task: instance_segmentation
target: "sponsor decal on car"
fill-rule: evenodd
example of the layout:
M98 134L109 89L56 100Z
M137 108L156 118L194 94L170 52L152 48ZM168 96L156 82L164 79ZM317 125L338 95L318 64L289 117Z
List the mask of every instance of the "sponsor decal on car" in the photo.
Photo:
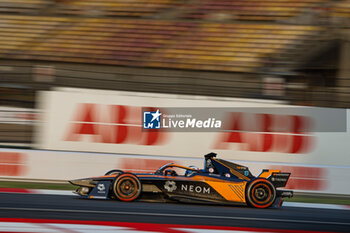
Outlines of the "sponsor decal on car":
M181 187L181 191L187 191L192 193L196 192L194 193L210 194L210 187L199 186L193 185L182 184Z
M176 190L177 189L176 182L174 181L166 181L164 187L168 192L172 192Z
M105 192L105 185L103 183L99 183L101 184L98 184L97 188L100 193L103 192Z
M166 181L164 185L164 189L165 189L169 192L175 192L173 191L184 192L202 194L209 194L211 193L211 189L212 188L199 185L189 184L186 183L178 184L178 187L175 181ZM179 186L179 190L178 188Z

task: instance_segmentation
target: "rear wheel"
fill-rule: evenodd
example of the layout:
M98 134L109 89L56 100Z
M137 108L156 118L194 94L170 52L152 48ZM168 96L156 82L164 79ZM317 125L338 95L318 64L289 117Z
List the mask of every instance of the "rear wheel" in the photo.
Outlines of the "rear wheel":
M267 208L271 206L274 202L276 198L276 190L272 183L270 181L263 179L256 179L249 184L246 192L246 196L247 204L253 207L260 208Z
M136 199L140 196L141 192L141 183L138 178L134 175L130 173L124 173L120 175L119 175L115 181L113 185L113 190L114 194L119 200L124 201L132 201Z

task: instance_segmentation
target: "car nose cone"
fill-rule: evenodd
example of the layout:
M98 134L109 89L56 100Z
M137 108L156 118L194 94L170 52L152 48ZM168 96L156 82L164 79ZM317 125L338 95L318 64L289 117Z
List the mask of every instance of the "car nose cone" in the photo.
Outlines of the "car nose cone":
M70 183L74 185L88 187L93 187L95 186L95 182L94 184L93 180L89 179L77 179L73 180L69 180L69 184Z

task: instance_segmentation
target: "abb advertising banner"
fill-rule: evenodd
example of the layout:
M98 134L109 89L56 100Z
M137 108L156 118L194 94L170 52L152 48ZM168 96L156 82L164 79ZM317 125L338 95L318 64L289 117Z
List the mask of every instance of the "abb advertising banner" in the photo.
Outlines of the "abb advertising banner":
M0 149L0 179L20 179L55 181L65 181L78 178L98 176L105 174L108 170L119 169L132 172L154 172L163 165L172 162L186 166L194 165L201 169L204 165L203 158L164 157L140 156L121 154L88 153L84 152L65 152L38 150L26 150ZM350 194L350 186L345 185L350 178L350 168L337 166L315 166L294 164L259 162L241 161L232 161L247 166L256 177L263 169L277 169L286 172L291 172L291 176L287 184L286 188L301 192L309 192L335 194Z
M42 92L39 100L42 113L41 126L37 133L37 147L41 149L143 155L194 158L202 158L203 155L212 151L217 153L221 158L233 160L316 165L350 166L350 156L348 156L350 136L346 123L349 122L348 110L344 110L341 116L332 109L320 108L311 108L315 113L308 116L304 115L305 108L288 106L276 101L271 101L172 95L74 89L57 89L56 91ZM261 113L254 113L251 109L265 110ZM209 114L208 118L200 119L201 116ZM227 127L220 130L214 128L223 126ZM158 129L161 123L163 130ZM185 114L188 110L192 114Z

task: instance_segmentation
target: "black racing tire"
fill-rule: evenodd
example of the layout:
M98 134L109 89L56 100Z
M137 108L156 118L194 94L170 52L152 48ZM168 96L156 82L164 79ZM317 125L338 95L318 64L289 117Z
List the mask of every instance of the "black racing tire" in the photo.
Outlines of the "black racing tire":
M123 173L116 178L113 184L113 192L116 198L122 201L133 201L137 199L140 195L142 191L142 186L140 181L134 174L130 173Z
M269 181L265 179L256 179L249 183L248 184L246 190L246 201L249 206L257 208L267 208L271 206L274 202L276 198L276 189L273 184Z
M111 170L104 174L107 175L113 175L117 174L117 175L125 173L121 170L115 169L113 170Z

